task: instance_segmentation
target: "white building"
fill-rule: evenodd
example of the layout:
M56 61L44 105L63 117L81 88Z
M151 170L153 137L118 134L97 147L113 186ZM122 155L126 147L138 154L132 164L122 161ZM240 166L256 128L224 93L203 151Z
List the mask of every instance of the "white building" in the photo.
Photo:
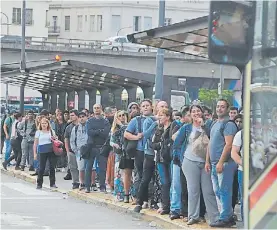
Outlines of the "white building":
M47 16L49 27L49 40L54 40L57 38L73 39L96 40L104 40L110 37L118 35L124 35L135 32L154 28L158 26L158 9L159 1L154 1L85 1L53 1L50 5L49 11ZM165 25L167 25L198 17L208 15L209 2L196 0L192 1L171 1L166 1Z
M48 37L48 28L46 22L46 12L48 11L51 0L26 0L26 37ZM12 1L1 1L1 35L16 35L21 36L22 5L22 1L14 0Z

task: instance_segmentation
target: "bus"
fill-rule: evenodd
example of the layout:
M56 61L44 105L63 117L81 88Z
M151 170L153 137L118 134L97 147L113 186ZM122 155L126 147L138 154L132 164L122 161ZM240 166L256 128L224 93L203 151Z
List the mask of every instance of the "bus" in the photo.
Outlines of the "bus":
M209 58L212 62L223 65L232 65L237 67L241 71L243 84L242 94L244 119L243 140L244 199L244 228L249 229L277 229L277 223L277 114L277 5L276 1L211 1L209 18L208 51Z

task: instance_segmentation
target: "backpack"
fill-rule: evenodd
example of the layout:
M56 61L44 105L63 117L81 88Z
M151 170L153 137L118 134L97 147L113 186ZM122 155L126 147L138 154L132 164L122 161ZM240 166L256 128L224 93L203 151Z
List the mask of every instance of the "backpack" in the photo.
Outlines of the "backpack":
M4 127L5 121L7 117L6 117L5 115L1 121L1 137L4 137L5 138L6 134L5 136ZM10 120L11 125L12 123L12 118L10 117L8 117ZM9 134L9 127L7 127L7 131Z
M239 131L237 126L235 122L236 121L231 120L228 120L224 121L220 128L220 132L224 139L224 131L226 127L226 126L229 122L234 123L237 129L237 133ZM212 128L217 121L215 121L211 124L210 129L211 132ZM208 134L207 132L207 134L210 140L210 133Z

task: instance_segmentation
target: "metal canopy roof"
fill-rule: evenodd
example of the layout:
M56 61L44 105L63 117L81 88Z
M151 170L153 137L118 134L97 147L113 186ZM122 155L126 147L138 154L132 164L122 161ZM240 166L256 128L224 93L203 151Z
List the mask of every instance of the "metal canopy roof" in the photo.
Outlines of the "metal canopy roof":
M160 27L136 33L127 35L129 41L133 43L141 44L158 48L160 48L176 52L182 53L207 59L208 57L207 51L208 43L208 16L206 16L174 24L168 26Z
M23 75L19 70L13 70L1 68L2 82L12 84L12 85L23 86L41 91L57 91L86 90L92 88L104 89L105 88L125 88L149 86L154 86L154 76L148 74L112 68L110 67L76 61L68 60L69 61L53 62L48 64L36 66L27 69Z

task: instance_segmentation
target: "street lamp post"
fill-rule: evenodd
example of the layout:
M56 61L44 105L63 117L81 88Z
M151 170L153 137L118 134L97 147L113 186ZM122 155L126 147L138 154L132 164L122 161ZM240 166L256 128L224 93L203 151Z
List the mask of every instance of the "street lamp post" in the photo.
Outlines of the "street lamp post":
M155 100L162 100L163 98L163 90L164 86L163 81L163 75L164 57L164 50L159 48L157 52L156 59L156 67L155 86ZM159 27L160 27L164 26L165 16L165 0L159 0Z
M117 32L116 36L119 36L119 32L124 29L131 28L134 26L127 26L129 27L124 27L119 29Z
M6 17L6 21L7 31L7 35L9 35L9 19L7 15L5 13L1 12L0 13ZM6 24L2 24L2 23L1 21L1 25L4 25Z
M22 5L22 28L21 45L21 64L20 69L22 74L25 74L26 68L26 63L25 46L25 41L26 23L26 0L23 0ZM23 115L24 111L24 85L21 85L20 88L20 111Z

